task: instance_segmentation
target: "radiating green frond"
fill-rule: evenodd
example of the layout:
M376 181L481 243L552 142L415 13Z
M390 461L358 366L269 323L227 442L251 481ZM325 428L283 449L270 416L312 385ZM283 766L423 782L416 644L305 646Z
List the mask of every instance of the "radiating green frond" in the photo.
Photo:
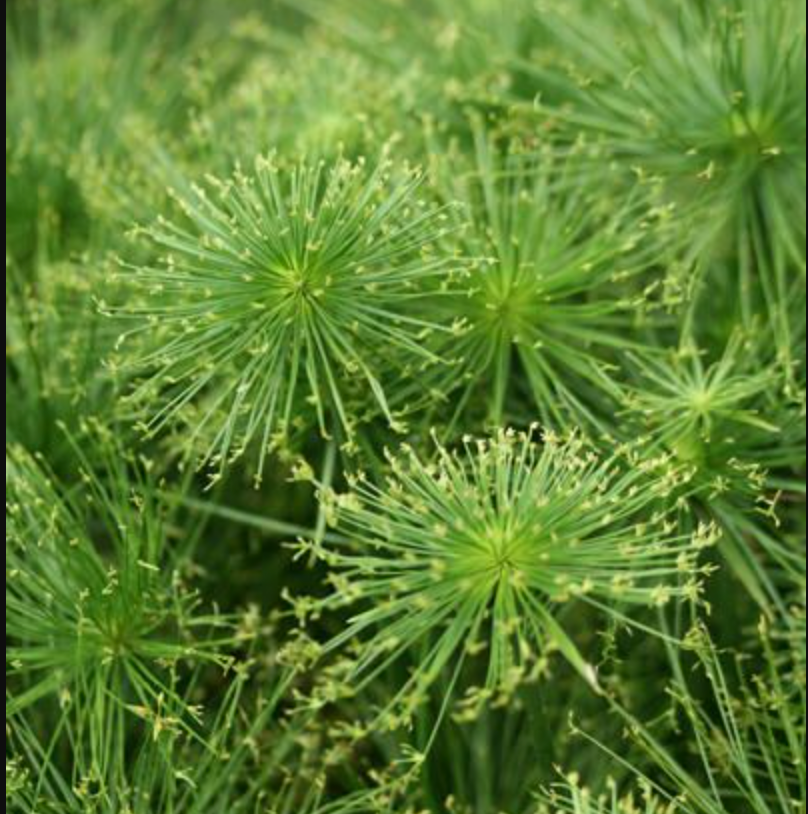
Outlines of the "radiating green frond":
M188 446L210 429L206 460L223 466L253 444L258 448L259 473L274 435L314 416L322 434L350 438L371 404L395 426L405 405L386 393L387 380L417 377L422 369L440 361L428 345L429 336L444 329L429 318L427 294L440 296L451 274L447 259L437 253L434 245L447 229L442 211L421 202L417 195L418 173L399 173L384 159L373 170L345 161L284 169L271 157L257 159L253 172L196 188L179 202L186 218L177 222L161 220L145 234L164 255L159 264L128 269L140 301L124 313L142 322L134 331L147 339L147 350L134 356L148 378L136 395L141 401L161 399L160 409L151 408L147 426L155 432L192 410Z
M455 422L464 426L481 411L495 427L503 423L505 406L526 400L525 412L551 426L562 427L571 421L594 426L609 425L621 392L615 377L614 359L636 345L631 329L646 306L644 287L650 285L649 271L665 257L666 231L651 203L653 197L641 187L626 194L619 203L581 184L579 175L591 160L597 161L600 153L581 144L561 161L549 151L534 159L517 151L501 157L496 144L478 128L475 164L460 163L443 168L445 198L463 202L457 211L458 229L450 235L451 247L467 262L468 272L462 282L462 296L450 300L449 319L463 326L459 337L451 339L451 349L458 355L465 382L455 406ZM608 186L608 168L601 183Z
M182 732L193 738L202 713L184 692L204 670L227 670L239 635L225 616L203 610L183 571L183 563L173 552L155 481L147 475L128 474L129 463L108 436L96 456L73 447L81 469L81 482L73 488L62 487L52 479L45 464L16 445L6 451L6 610L7 718L12 726L20 714L51 722L41 761L67 749L76 763L84 763L106 778L108 767L124 768L121 751L131 728L148 730L156 739L163 733ZM88 468L90 461L108 463L105 472L97 474Z
M547 434L541 446L528 436L503 431L490 440L467 439L457 453L438 446L436 461L423 460L410 450L391 460L392 473L384 484L375 484L359 475L346 495L323 495L333 507L334 521L349 543L341 546L328 545L322 556L334 571L335 592L323 607L360 604L344 631L327 644L326 652L355 644L356 654L346 679L351 692L358 691L406 652L418 653L418 664L391 706L404 705L404 723L439 676L447 672L457 677L465 662L484 652L488 667L478 700L497 695L543 671L549 651L558 650L592 686L597 687L596 671L560 623L558 612L571 600L591 605L605 615L631 626L632 609L662 607L678 599L698 600L700 586L699 549L711 543L711 531L702 528L695 536L677 536L663 504L682 484L664 460L644 460L627 451L603 458L574 438L565 441Z
M540 20L554 33L568 70L537 65L537 91L562 84L570 101L568 105L550 105L543 113L552 120L565 122L571 134L589 133L628 169L655 174L664 179L681 213L687 252L702 263L704 279L698 292L708 310L715 287L710 280L715 275L732 277L736 318L751 326L754 314L765 313L784 368L791 368L793 347L792 302L805 302L806 76L805 6L794 0L734 0L718 3L683 0L660 4L649 0L620 0L599 5L589 17L540 5ZM593 164L590 182L595 183L601 168Z

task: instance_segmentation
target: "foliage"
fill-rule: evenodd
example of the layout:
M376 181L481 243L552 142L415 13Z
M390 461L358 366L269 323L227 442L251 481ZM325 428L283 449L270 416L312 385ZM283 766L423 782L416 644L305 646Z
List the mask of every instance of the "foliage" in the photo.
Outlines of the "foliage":
M569 105L546 113L563 119L574 133L589 132L601 138L615 158L637 171L659 175L665 180L689 230L688 250L703 266L700 296L709 298L717 276L733 275L737 318L748 327L760 309L767 312L770 335L787 370L792 362L791 303L805 297L805 7L792 0L734 0L724 3L681 0L662 5L649 0L620 0L599 7L594 23L582 16L541 10L541 17L561 45L569 69L567 77L552 75L547 83L563 83Z
M554 609L575 598L630 624L629 607L662 607L677 598L699 599L698 550L712 542L708 528L693 537L678 537L671 529L663 504L680 485L675 473L665 471L664 461L638 460L633 451L602 460L575 437L563 441L547 434L540 448L530 437L503 431L491 441L466 439L459 454L439 446L437 462L423 463L411 449L390 462L391 474L383 491L360 475L351 479L351 492L323 499L333 506L334 522L350 542L350 548L327 546L323 557L335 572L335 593L326 606L357 600L368 604L325 649L330 650L364 638L347 680L351 692L357 691L405 651L415 649L421 653L413 673L396 698L408 710L417 709L430 685L452 664L456 674L466 657L487 650L486 693L506 692L542 666L545 650L558 649L590 684L597 686L595 671L555 619Z
M6 2L6 655L7 809L29 814L805 814L806 519L805 514L805 4L793 0L52 0Z
M274 435L302 419L307 405L312 406L322 435L351 438L357 422L342 381L361 379L378 409L393 426L400 420L381 380L386 376L416 375L423 366L439 362L423 341L441 327L416 311L427 295L426 281L447 276L446 261L434 254L433 244L444 231L440 209L419 203L415 196L419 178L411 172L391 179L389 161L383 160L366 176L363 165L340 161L333 167L300 165L284 175L272 157L256 159L254 175L237 174L230 182L211 179L212 193L197 187L179 204L190 222L188 227L161 220L146 233L157 247L168 252L159 264L134 268L135 281L146 297L143 306L126 307L125 313L143 323L133 330L159 340L137 363L152 374L135 397L165 402L147 424L154 431L201 398L190 443L211 422L218 422L206 458L224 466L255 440L259 446L259 474Z

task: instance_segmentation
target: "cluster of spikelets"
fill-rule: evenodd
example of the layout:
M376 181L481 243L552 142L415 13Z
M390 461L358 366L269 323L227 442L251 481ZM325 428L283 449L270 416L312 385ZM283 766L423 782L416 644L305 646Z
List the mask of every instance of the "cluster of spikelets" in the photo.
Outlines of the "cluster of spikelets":
M805 229L805 6L794 0L199 0L12 0L7 4L6 267L6 467L7 809L18 814L806 814Z

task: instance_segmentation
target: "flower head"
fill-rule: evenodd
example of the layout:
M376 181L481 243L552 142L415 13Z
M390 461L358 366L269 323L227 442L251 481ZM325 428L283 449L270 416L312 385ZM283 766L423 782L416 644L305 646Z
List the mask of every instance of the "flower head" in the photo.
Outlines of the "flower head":
M273 158L258 158L250 176L239 172L227 181L210 180L207 189L196 187L178 200L186 218L181 224L161 220L146 232L155 246L167 252L160 264L131 269L143 300L130 313L146 320L145 332L156 341L137 361L148 377L138 395L164 398L147 422L154 431L173 421L190 406L197 407L191 439L212 428L205 460L225 463L255 441L259 448L259 472L273 435L286 429L303 414L313 411L323 433L349 435L370 402L394 425L398 419L382 379L393 373L399 382L437 360L425 340L438 327L412 305L444 284L448 265L431 250L444 229L442 213L417 201L419 178L416 172L397 173L386 159L369 173L362 163L339 162L281 170ZM353 409L349 400L358 393L361 407Z
M805 303L806 78L806 27L804 6L792 0L730 0L721 2L622 0L597 5L585 18L549 12L541 18L552 31L571 68L565 81L554 66L538 75L552 86L564 85L569 104L547 107L551 121L565 121L576 134L591 133L623 167L663 178L671 201L681 206L685 251L702 265L708 281L703 290L705 306L715 308L709 298L715 278L730 277L737 317L749 328L756 313L765 313L783 365L789 369L793 361L792 331L800 325L800 314L791 314L792 302ZM588 181L597 185L602 166L594 163Z
M359 643L352 681L359 684L412 648L423 648L418 668L401 693L424 691L450 665L458 666L473 653L488 650L487 689L496 690L511 682L547 647L557 648L593 685L596 681L594 671L558 621L557 610L569 600L579 600L625 622L631 609L661 606L674 599L698 596L697 542L673 534L662 505L674 487L674 478L653 471L654 464L635 461L629 466L619 456L600 458L579 440L547 437L541 446L528 436L504 431L488 441L468 439L457 453L438 446L437 460L427 463L411 451L392 461L392 475L382 487L358 477L350 494L332 498L338 527L351 543L329 548L325 558L338 573L337 590L329 604L360 599L370 603L328 647L332 650L356 639Z
M747 354L754 354L754 348L737 333L727 345L719 358L712 363L701 350L691 343L664 355L633 356L638 375L637 382L628 392L626 399L629 410L642 420L644 429L683 463L693 466L704 482L715 482L716 478L732 481L739 490L759 494L765 482L761 477L766 464L778 465L779 461L768 456L781 456L788 447L771 443L782 438L785 416L776 396L782 391L783 380L776 370L747 363Z
M92 460L107 463L103 477L87 469L89 458L74 445L82 476L81 489L65 489L52 478L42 460L13 445L6 453L6 574L7 716L10 723L36 712L55 714L53 732L57 740L68 738L73 748L102 766L110 749L123 743L126 730L137 720L148 725L154 738L174 733L192 734L199 722L199 712L183 693L183 681L207 667L226 669L236 637L227 618L201 612L197 595L186 586L177 556L171 552L153 481L144 474L129 473L120 448L100 433Z
M779 589L764 563L767 558L788 572L804 570L804 552L788 543L775 529L781 525L778 508L782 491L794 488L793 474L802 470L805 457L805 421L798 406L781 403L785 378L778 370L759 366L754 345L737 333L727 344L719 358L712 360L691 342L665 355L634 357L638 376L635 385L626 392L630 426L649 436L658 447L665 450L692 474L694 507L717 522L724 531L719 548L727 563L759 604L767 607L773 601L783 607Z
M649 270L664 250L665 236L648 215L646 192L638 188L619 203L579 184L576 176L597 151L580 144L561 160L546 152L538 158L520 155L518 149L502 156L499 145L478 126L476 131L476 162L472 168L454 168L445 181L445 194L464 203L458 214L464 223L449 237L454 248L467 261L468 273L463 282L463 296L448 301L452 319L463 328L452 347L462 361L463 383L455 411L456 419L469 418L468 412L482 403L493 426L503 424L505 407L526 402L525 412L540 416L545 425L562 426L571 420L589 425L603 424L614 411L616 388L610 369L615 351L631 346L628 330L644 303L642 272ZM608 170L601 183L608 185Z

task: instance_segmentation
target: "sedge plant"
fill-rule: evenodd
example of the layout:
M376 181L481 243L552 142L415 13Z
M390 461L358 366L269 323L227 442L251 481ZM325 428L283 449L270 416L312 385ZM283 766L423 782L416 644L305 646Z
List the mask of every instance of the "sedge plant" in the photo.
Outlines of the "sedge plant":
M805 5L796 0L11 0L6 3L6 807L15 814L805 814L805 523Z
M701 627L691 632L690 643L696 650L696 673L690 674L680 654L673 655L674 681L670 692L676 711L680 711L695 751L695 762L677 756L665 737L653 727L641 723L624 710L619 712L627 721L629 735L643 745L650 758L649 769L636 780L668 805L658 810L689 814L792 814L806 811L805 771L806 725L805 672L797 672L786 682L776 653L768 637L767 623L761 623L762 664L758 669L739 659L729 667L726 654L721 653ZM589 796L572 785L560 795L559 811L579 813L581 796ZM709 688L703 703L695 700L696 675L701 675ZM603 745L619 765L618 751Z
M458 229L450 235L451 249L466 261L460 296L448 300L448 315L464 328L452 345L461 360L462 387L454 402L454 422L467 428L474 417L468 409L486 403L484 417L492 427L503 425L505 405L527 400L526 414L540 417L543 425L561 427L572 422L605 429L620 397L613 369L615 356L639 345L629 329L648 304L649 272L665 250L666 232L649 202L653 193L638 186L619 206L603 206L578 177L588 162L599 158L597 150L580 143L562 160L547 151L535 160L514 145L500 145L478 123L475 127L475 164L449 163L443 170L446 198L464 203L457 213Z
M535 64L541 117L569 124L570 134L591 133L627 170L661 176L682 216L684 252L699 261L699 298L706 303L718 280L731 275L737 319L750 328L757 313L766 312L769 335L778 348L779 362L788 373L793 363L792 304L804 300L806 144L805 93L805 7L794 0L731 0L725 3L678 1L662 4L649 0L619 0L591 11L595 24L563 4L560 10L541 5L538 14L557 42L565 70L539 62ZM546 85L565 100L542 106L540 98ZM560 135L562 146L569 136Z
M418 654L413 670L377 720L384 727L404 726L443 673L453 676L445 695L448 700L460 682L464 663L484 654L485 668L480 688L466 686L466 704L475 707L541 675L548 651L559 651L594 689L599 686L595 668L564 628L561 615L566 604L579 601L624 624L649 628L631 615L637 609L663 607L673 601L698 601L702 574L698 552L713 541L709 527L682 537L670 521L666 505L677 490L687 487L665 458L642 460L627 450L603 459L576 436L566 439L547 433L540 444L529 434L503 430L490 439L465 439L457 452L438 445L435 460L423 459L411 448L390 459L390 476L380 485L359 474L350 478L351 490L344 494L324 493L329 515L347 541L341 545L303 544L325 560L334 573L334 595L320 603L301 602L302 616L335 606L359 605L343 631L325 645L325 653L348 648L353 654L342 668L348 692L356 692L409 652Z
M778 600L777 580L758 561L763 553L788 571L798 570L805 553L770 532L779 522L777 506L785 493L800 491L799 479L794 476L805 463L805 426L796 405L789 406L782 373L771 367L760 368L747 360L756 353L755 343L739 332L731 337L719 358L714 361L692 342L685 341L680 348L663 355L634 356L632 362L636 372L636 384L626 389L625 399L630 417L634 415L639 432L647 433L655 445L666 450L691 471L699 487L692 497L698 511L712 518L723 530L721 549L728 563L755 599L764 607Z
M236 629L222 614L202 609L199 597L187 583L179 551L173 552L155 480L125 460L107 432L97 430L98 453L85 455L75 443L72 451L82 463L79 485L63 487L56 481L43 460L15 444L6 451L6 717L13 730L19 717L48 723L49 739L41 747L41 758L55 759L67 755L67 765L87 765L89 773L106 779L110 766L124 769L128 735L132 728L148 730L156 739L163 732L182 732L193 738L202 712L185 692L205 669L228 670L239 637ZM104 470L90 470L91 462L105 464Z
M283 168L273 156L257 158L252 174L239 173L224 182L209 178L208 190L197 186L179 200L183 221L160 220L144 233L163 254L154 264L127 268L142 302L122 312L139 322L132 333L160 338L135 358L147 377L134 396L152 406L145 425L152 432L181 417L186 407L194 408L190 444L212 425L203 461L223 467L253 444L257 449L259 475L274 436L313 416L322 436L350 440L369 405L397 428L408 405L389 398L384 384L388 376L417 378L419 372L441 361L428 344L429 335L447 330L414 307L449 284L451 261L437 252L434 245L447 229L443 211L418 199L418 171L397 172L385 158L373 168L343 160Z
M311 720L286 721L282 711L294 681L293 672L278 666L273 676L260 675L255 659L247 657L235 663L196 739L168 731L141 739L128 758L115 753L104 768L78 755L72 773L64 773L38 741L33 725L23 717L15 717L9 728L9 741L19 756L7 763L7 807L15 814L37 811L49 814L153 814L156 810L168 814L248 814L263 809L278 814L376 814L389 811L398 794L380 781L378 788L341 793L336 800L326 800L328 778L313 749L320 739Z

